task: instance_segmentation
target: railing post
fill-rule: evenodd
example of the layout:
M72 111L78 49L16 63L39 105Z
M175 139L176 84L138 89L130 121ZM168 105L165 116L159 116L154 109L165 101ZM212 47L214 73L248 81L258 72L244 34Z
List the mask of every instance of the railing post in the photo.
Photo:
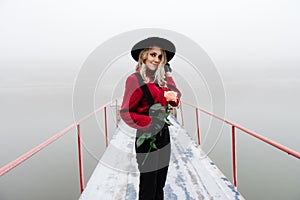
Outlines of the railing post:
M80 192L82 193L84 189L84 183L83 170L82 159L81 144L80 129L80 124L77 124L77 129L78 145L78 152L79 168L80 184Z
M232 160L233 176L233 183L236 188L237 186L237 177L236 170L237 172L236 167L236 149L235 134L235 128L236 127L232 126Z
M107 120L107 108L105 105L104 110L104 117L105 129L106 147L108 146L108 135Z
M198 112L198 108L196 108L196 123L197 127L198 141L198 145L200 145L200 130L199 121Z
M181 119L182 123L181 123L183 127L184 125L183 113L182 102L180 102L180 107Z
M118 128L118 103L116 98L116 128Z

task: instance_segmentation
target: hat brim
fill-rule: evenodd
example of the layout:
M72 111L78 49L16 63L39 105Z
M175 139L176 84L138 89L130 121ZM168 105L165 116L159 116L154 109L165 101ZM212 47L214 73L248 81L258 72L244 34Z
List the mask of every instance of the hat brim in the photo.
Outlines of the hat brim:
M131 51L131 54L134 59L134 60L138 61L140 52L146 48L157 46L159 47L166 52L166 54L167 62L168 62L174 57L176 50L175 46L173 43L166 39L157 37L151 37L141 41L134 45Z

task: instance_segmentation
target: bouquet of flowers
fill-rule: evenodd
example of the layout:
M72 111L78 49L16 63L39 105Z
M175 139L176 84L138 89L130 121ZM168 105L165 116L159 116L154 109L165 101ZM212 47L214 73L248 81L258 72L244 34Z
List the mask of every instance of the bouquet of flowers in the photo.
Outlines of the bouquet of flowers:
M169 121L168 117L171 112L172 108L169 103L167 106L163 106L159 103L155 103L157 104L152 105L149 110L149 116L151 116L151 123L149 129L149 131L144 133L137 139L136 144L137 147L141 146L146 140L150 139L150 147L142 163L142 166L148 157L150 155L149 154L152 149L158 149L156 145L155 144L156 138L156 134L162 134L162 129L165 124L170 125L174 125ZM177 99L177 93L172 91L165 91L164 95L167 101L176 101Z

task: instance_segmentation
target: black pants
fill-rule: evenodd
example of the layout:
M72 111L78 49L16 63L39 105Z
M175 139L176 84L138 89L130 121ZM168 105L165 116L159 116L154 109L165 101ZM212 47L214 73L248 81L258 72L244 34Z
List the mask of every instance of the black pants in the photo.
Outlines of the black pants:
M156 139L155 143L158 149L152 149L144 163L142 164L149 150L150 146L150 140L146 140L138 149L135 144L136 155L138 166L140 172L139 195L139 200L164 200L164 195L163 188L164 188L167 176L168 169L170 158L170 138L168 126L164 126L161 134L159 133L156 134ZM143 132L137 129L137 137L139 137Z

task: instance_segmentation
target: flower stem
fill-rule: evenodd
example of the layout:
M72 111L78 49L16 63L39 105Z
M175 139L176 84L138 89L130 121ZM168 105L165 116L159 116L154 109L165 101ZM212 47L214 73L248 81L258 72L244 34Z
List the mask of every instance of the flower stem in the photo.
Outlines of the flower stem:
M151 145L142 163L143 166L145 162L149 155L152 148Z

